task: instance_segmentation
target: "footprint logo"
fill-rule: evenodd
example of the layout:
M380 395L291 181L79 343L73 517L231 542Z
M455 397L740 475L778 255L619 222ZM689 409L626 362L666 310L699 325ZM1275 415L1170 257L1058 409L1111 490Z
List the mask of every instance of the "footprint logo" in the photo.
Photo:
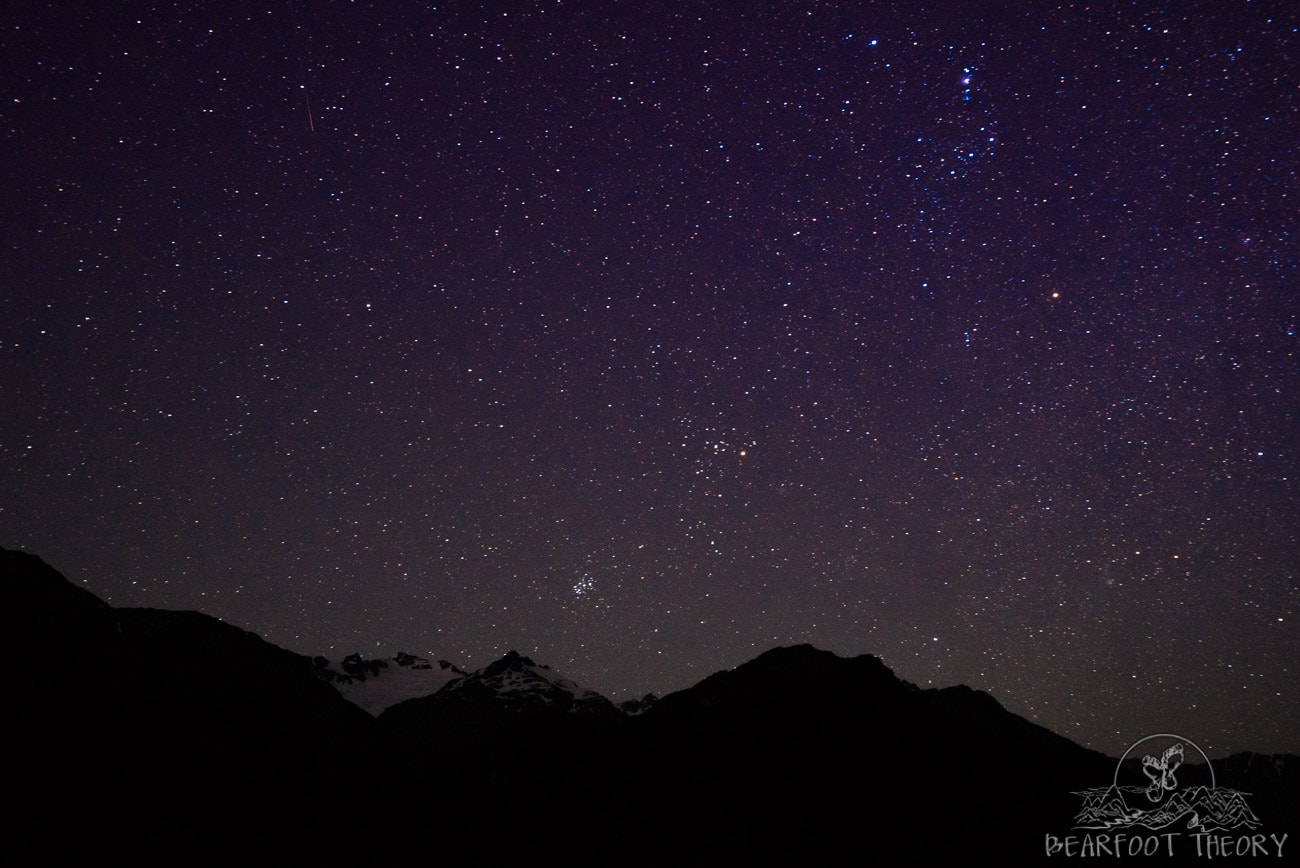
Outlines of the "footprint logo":
M1183 743L1176 743L1165 750L1160 759L1150 755L1144 756L1142 760L1143 771L1151 781L1146 791L1148 798L1153 802L1159 802L1167 792L1174 790L1178 786L1173 772L1183 763L1184 752Z

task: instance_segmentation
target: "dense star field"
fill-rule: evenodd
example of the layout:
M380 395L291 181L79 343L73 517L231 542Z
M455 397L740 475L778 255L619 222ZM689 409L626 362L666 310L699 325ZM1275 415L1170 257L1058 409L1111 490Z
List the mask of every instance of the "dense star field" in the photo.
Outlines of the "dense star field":
M613 698L678 689L778 644L808 642L844 654L872 653L921 686L969 683L1063 735L1114 755L1148 732L1184 733L1210 752L1300 750L1296 329L1300 297L1300 6L1289 0L1122 3L810 3L509 0L436 4L19 4L0 35L4 254L0 261L0 543L34 552L114 605L201 609L303 654L388 656L399 649L480 667L512 647Z

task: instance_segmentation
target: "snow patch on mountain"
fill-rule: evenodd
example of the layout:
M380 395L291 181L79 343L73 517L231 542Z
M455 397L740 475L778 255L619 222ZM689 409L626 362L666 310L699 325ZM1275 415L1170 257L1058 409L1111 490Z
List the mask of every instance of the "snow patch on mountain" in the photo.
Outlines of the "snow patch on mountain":
M343 697L376 717L388 708L406 700L434 694L450 683L466 676L464 671L444 659L433 662L410 654L400 653L389 659L368 660L357 654L350 655L337 663L318 656L314 661L317 675L333 685Z
M551 708L565 709L572 713L610 715L618 715L616 707L605 697L562 676L546 665L539 664L512 650L498 661L461 679L448 683L439 693L440 698L454 701L457 697L492 696L503 705L517 710Z

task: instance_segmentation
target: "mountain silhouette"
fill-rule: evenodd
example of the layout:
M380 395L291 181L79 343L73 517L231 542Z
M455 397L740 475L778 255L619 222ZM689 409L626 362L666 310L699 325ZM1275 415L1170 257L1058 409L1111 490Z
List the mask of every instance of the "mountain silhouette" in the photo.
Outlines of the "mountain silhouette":
M390 662L349 658L336 666L275 647L254 635L200 613L112 608L31 555L0 549L3 632L10 646L16 736L11 788L21 799L13 824L19 839L58 864L99 856L108 841L127 841L136 863L426 864L431 861L697 862L716 859L774 864L842 861L844 854L896 853L910 861L935 862L986 856L1002 864L1039 864L1045 834L1069 830L1082 792L1111 780L1116 762L1006 711L992 696L965 686L921 691L868 654L847 659L808 645L778 648L680 691L622 708L515 651L475 673L401 654ZM1255 807L1267 831L1294 831L1297 758L1243 755L1216 766L1220 787L1249 782L1250 803L1189 789L1187 810L1238 817ZM375 718L336 690L396 674L408 684L436 675L436 691L390 705ZM1111 811L1103 790L1087 804L1102 814Z
M265 855L338 853L326 844L330 828L313 817L332 798L343 800L366 776L363 756L375 721L315 675L310 659L271 645L255 635L199 613L110 607L32 555L0 549L0 609L11 662L9 684L17 711L8 784L21 800L11 824L52 864L73 864L127 833L143 862L224 862L257 836ZM292 842L281 833L286 825L297 829Z

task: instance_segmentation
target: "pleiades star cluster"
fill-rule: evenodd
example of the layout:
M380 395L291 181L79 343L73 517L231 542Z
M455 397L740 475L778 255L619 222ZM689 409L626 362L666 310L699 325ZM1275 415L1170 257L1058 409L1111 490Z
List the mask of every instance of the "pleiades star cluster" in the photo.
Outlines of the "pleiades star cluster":
M806 642L843 654L872 653L919 686L969 683L1060 734L1113 755L1149 732L1183 732L1211 752L1300 750L1297 460L1297 312L1300 307L1300 6L1289 0L1014 3L503 0L447 3L21 4L5 13L0 39L3 230L0 293L0 541L35 553L116 606L200 609L305 654L388 656L400 650L480 667L512 647L615 699L681 688L776 645Z

